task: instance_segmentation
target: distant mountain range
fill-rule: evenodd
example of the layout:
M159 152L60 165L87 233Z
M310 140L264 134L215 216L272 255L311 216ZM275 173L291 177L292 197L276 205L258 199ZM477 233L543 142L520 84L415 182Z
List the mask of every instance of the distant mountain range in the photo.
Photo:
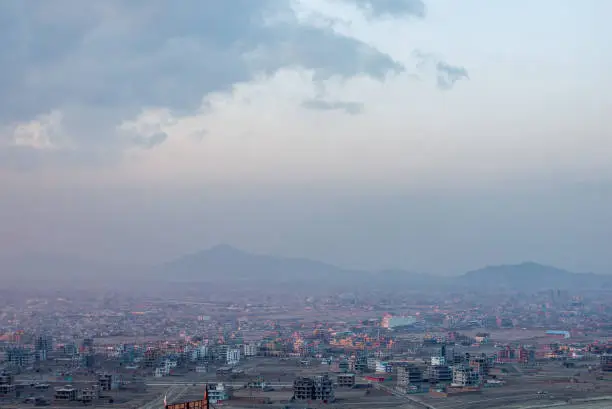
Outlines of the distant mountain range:
M575 273L565 270L532 262L524 262L519 264L490 266L468 272L458 277L458 282L464 285L486 289L501 289L522 290L551 288L560 289L585 288L591 287L595 288L612 285L612 277L590 273Z
M204 279L249 281L256 280L277 280L281 281L290 280L319 280L331 277L352 277L359 272L341 268L321 262L302 258L290 258L265 255L258 255L245 252L228 245L218 245L209 249L184 256L163 264L154 268L155 275L164 275L178 280L195 281Z
M532 262L510 265L489 266L454 277L444 277L421 274L400 270L387 270L374 272L341 268L330 264L303 258L291 258L252 254L227 245L220 245L178 258L163 264L151 267L116 265L92 262L66 257L34 255L0 260L0 276L11 282L36 280L40 279L98 281L110 278L131 278L135 280L144 278L162 282L217 282L243 284L262 283L266 285L285 284L308 285L322 285L354 287L368 286L372 288L390 289L438 287L471 290L489 290L500 289L530 291L547 288L564 289L612 286L612 276L573 273L565 270Z

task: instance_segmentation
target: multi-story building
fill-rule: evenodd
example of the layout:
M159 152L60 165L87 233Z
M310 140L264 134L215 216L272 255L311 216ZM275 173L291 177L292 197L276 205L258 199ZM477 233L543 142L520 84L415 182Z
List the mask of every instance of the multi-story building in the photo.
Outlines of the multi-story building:
M240 350L238 349L228 349L227 351L226 360L226 364L229 365L235 365L239 363L240 359Z
M255 344L244 344L243 348L244 350L244 356L247 357L252 357L257 355L258 350L258 346Z
M293 387L294 399L302 401L312 400L313 398L314 382L312 378L304 377L299 377L294 380Z
M9 348L5 351L5 360L9 365L21 368L30 366L34 363L35 359L35 354L33 351L20 347L15 347Z
M76 401L78 397L78 392L77 388L76 388L71 385L65 385L67 386L56 388L55 390L54 399L58 401Z
M333 383L331 379L328 375L319 375L314 377L314 400L325 402L333 402L335 399Z
M228 345L225 344L215 345L213 355L216 361L226 362L227 361L228 351L230 349Z
M377 360L375 368L375 372L380 373L391 373L393 368L391 364L389 362Z
M345 373L341 374L337 374L337 383L338 387L345 388L352 388L355 386L356 382L356 378L355 374L349 373Z
M453 386L466 387L474 387L479 385L481 377L478 372L471 367L461 365L453 368L452 375L452 382Z
M428 378L430 383L437 383L452 382L452 372L448 366L444 365L437 365L428 367L428 372L427 370Z
M114 381L114 378L112 374L104 373L98 375L98 386L101 391L110 391L114 389L116 384Z
M54 348L53 345L53 339L50 335L44 334L37 336L35 343L35 349L38 351L44 351L44 353L45 359L48 354L52 352Z
M418 320L414 317L410 316L400 317L396 317L389 315L383 317L381 323L381 327L389 329L394 329L394 328L410 326L414 325Z
M79 399L85 403L90 403L96 400L100 397L100 391L98 387L95 386L91 387L85 388L81 390L81 399Z
M487 376L492 365L491 360L484 354L479 355L474 355L470 356L469 361L469 366L481 376Z
M527 365L530 364L534 364L536 360L536 356L535 351L533 348L529 348L521 347L517 350L517 362Z
M604 354L600 356L601 370L604 372L612 372L612 354Z
M229 391L225 387L224 383L219 383L208 386L208 398L210 402L214 404L220 402L225 401L229 399Z
M367 357L363 356L359 356L352 360L351 359L352 365L352 370L356 372L361 373L365 372L368 370L368 366Z
M294 398L297 400L309 400L325 402L333 402L335 398L333 383L328 375L321 375L310 378L306 377L302 377L295 379L293 388L294 392Z
M406 387L410 385L421 383L423 380L423 376L422 371L419 367L413 366L400 366L396 368L397 372L397 386L402 387Z
M0 373L0 395L5 395L15 391L16 386L15 386L13 377L11 374L5 373Z

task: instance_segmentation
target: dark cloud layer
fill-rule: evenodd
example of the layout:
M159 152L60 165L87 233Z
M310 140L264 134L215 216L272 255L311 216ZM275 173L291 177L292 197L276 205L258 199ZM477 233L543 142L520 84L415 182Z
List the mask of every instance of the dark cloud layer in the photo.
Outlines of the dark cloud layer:
M0 64L0 125L8 125L31 120L54 109L62 110L64 120L63 129L75 146L88 150L123 146L127 142L113 131L122 120L135 116L143 107L161 106L186 113L198 107L206 93L224 90L241 81L249 81L257 71L271 73L285 66L299 66L314 70L319 80L335 75L347 77L363 74L382 79L390 71L401 71L403 67L387 55L354 39L340 36L329 30L303 26L292 20L288 0L233 0L215 1L185 0L178 3L167 0L54 0L5 0L0 3ZM154 139L138 137L127 140L148 147L164 140L157 134ZM269 23L267 17L279 13L289 16L281 23ZM259 58L245 58L256 53Z
M355 3L360 7L366 10L374 16L397 15L410 15L421 18L425 16L426 11L426 7L423 1L419 0L347 0Z

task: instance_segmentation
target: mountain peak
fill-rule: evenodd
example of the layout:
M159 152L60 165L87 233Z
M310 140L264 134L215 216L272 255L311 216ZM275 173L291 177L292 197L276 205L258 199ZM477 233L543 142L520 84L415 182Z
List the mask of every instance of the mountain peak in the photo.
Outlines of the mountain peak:
M224 254L244 254L245 252L239 249L228 244L227 244L221 243L223 244L218 244L208 249L207 252L213 253Z

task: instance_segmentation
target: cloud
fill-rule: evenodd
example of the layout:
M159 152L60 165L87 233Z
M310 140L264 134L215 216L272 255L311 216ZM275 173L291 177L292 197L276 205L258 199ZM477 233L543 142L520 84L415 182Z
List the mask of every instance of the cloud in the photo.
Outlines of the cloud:
M134 137L133 140L135 145L148 149L152 148L164 142L168 138L168 134L164 132L157 132L148 136L142 136L142 135Z
M60 112L55 111L45 115L41 115L31 121L17 125L12 130L8 132L10 138L9 142L20 147L27 147L37 149L54 149L61 141L63 133L62 124L62 116Z
M351 115L355 115L363 112L364 108L363 103L356 102L340 101L336 101L330 102L322 100L314 99L303 101L302 106L305 108L313 110L328 111L339 110Z
M186 0L178 3L165 0L93 0L86 2L75 0L58 0L54 2L7 0L0 3L0 64L3 68L0 74L0 127L15 127L53 114L61 118L62 135L46 135L51 139L60 139L73 150L85 152L119 152L129 146L150 147L166 140L160 132L129 138L117 131L121 124L146 108L166 108L175 113L188 114L200 108L203 98L209 93L229 90L234 84L251 80L259 73L271 74L284 67L298 67L313 70L318 81L334 77L347 78L363 75L383 80L389 72L400 72L404 67L388 55L354 38L337 34L330 28L307 25L295 19L290 0L234 0L214 1ZM21 144L23 150L38 148ZM32 154L37 157L45 153Z
M462 79L470 79L467 70L463 67L458 66L454 66L442 61L441 61L436 64L437 73L438 71L437 81L439 88L444 89L449 89L453 87L456 82Z
M190 138L195 141L201 141L207 136L209 132L205 129L199 129L190 133Z
M409 15L421 18L425 17L426 11L426 7L423 1L419 0L346 0L346 1L355 3L359 7L365 10L375 17L380 17L388 15L393 16L404 16Z
M426 53L416 49L412 54L417 61L417 68L424 71L432 71L436 73L437 85L440 90L451 90L457 81L469 79L469 74L466 68L461 66L452 65L442 60L434 54L430 53Z

